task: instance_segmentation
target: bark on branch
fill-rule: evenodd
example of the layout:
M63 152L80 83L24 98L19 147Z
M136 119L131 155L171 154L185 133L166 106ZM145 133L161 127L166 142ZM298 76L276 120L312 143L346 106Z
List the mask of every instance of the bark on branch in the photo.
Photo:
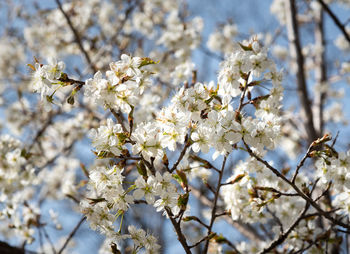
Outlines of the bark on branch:
M70 28L73 33L75 38L75 42L76 42L80 50L83 54L92 71L95 72L97 71L96 67L94 65L91 60L89 55L85 49L84 48L82 43L81 38L78 32L75 28L69 16L64 10L60 1L61 0L55 0L57 4L60 11L66 20Z
M314 121L313 114L311 104L307 88L307 84L305 76L304 65L304 58L302 54L302 50L300 38L299 33L299 28L297 20L297 9L295 0L287 0L287 29L289 42L290 52L291 56L297 67L297 89L301 104L301 111L305 119L305 127L308 137L309 143L317 139L317 134L315 129L313 119Z
M343 34L345 38L348 42L350 45L350 36L347 32L345 26L346 25L343 25L337 17L331 10L327 4L322 0L318 0L318 1L334 22L336 26L340 29Z

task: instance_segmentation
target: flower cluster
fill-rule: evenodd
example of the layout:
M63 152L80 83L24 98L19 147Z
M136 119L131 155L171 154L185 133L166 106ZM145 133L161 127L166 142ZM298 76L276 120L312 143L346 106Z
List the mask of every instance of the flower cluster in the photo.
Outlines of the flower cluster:
M142 69L143 66L149 64L154 63L152 60L138 57L133 57L123 54L120 61L111 63L110 66L110 70L106 72L107 79L103 78L100 71L97 72L92 79L87 79L85 87L85 95L91 98L99 105L116 110L120 110L125 113L130 113L137 101L139 96L144 92L145 87L149 86L151 81L150 78L150 72Z
M185 57L189 56L191 50L197 47L200 42L200 33L203 28L203 21L201 18L197 17L192 20L184 25L180 19L178 11L172 11L167 18L166 23L166 28L163 33L161 37L158 39L157 43L165 46L169 49L175 51L175 56L180 57Z
M336 213L343 214L350 214L350 204L349 200L350 192L350 186L349 182L350 178L350 151L337 153L335 150L328 150L334 153L320 155L320 158L316 162L316 177L320 178L323 185L331 184L334 191L333 196L334 194L335 198L332 202L333 206L340 208Z
M123 145L127 136L123 132L122 128L120 124L114 124L112 119L108 118L107 121L107 125L102 125L97 129L91 129L89 135L92 140L92 143L96 150L98 154L106 152L109 152L116 156L120 155L123 149Z
M145 248L148 253L157 253L160 247L156 242L156 238L152 235L148 235L141 229L137 229L133 226L128 227L129 234L121 234L120 228L116 234L114 224L115 218L121 217L121 224L122 222L124 213L129 209L130 205L144 198L147 203L154 206L157 211L164 211L165 207L169 208L175 214L179 213L178 200L179 196L176 186L172 182L173 178L171 174L166 172L162 175L157 171L155 176L148 173L145 166L141 162L140 176L126 190L123 186L127 185L123 173L123 169L117 166L109 167L97 167L90 172L89 179L89 183L90 193L88 193L89 199L81 202L81 210L86 216L92 229L98 230L113 242L118 243L120 240L133 239L136 249ZM133 191L132 195L129 193Z
M350 189L350 172L349 174L350 166L350 150L346 153L342 152L338 154L334 154L333 156L328 156L324 155L319 159L318 159L316 163L317 173L317 177L320 177L323 184L327 184L331 181L334 189L341 192L344 188L346 189Z
M256 118L241 116L238 122L240 123L240 132L248 144L258 149L261 153L264 147L273 150L280 134L280 124L281 120L279 116L279 111L283 94L283 89L281 85L282 78L282 74L276 70L275 64L268 58L266 49L260 46L259 42L253 39L247 46L241 45L236 52L231 54L221 65L221 69L218 76L219 85L218 94L228 101L242 93L242 91L247 91L247 93L252 93L253 87L264 81L259 79L264 74L264 80L271 80L273 86L270 91L270 95L258 97L250 102L256 107L255 114ZM254 81L253 78L259 78Z
M99 158L116 157L121 159L126 156L135 160L140 160L137 164L139 176L133 180L131 185L124 180L123 168L116 167L97 167L90 172L90 202L82 202L82 208L88 219L92 228L98 229L108 237L115 238L114 224L111 220L112 213L119 216L125 213L133 203L142 200L168 215L169 210L175 215L180 212L179 200L183 198L173 182L173 176L169 172L161 173L167 163L167 151L176 151L179 144L184 146L184 154L176 169L182 174L181 184L184 184L185 178L199 176L206 182L211 173L200 163L189 158L190 153L207 153L214 148L213 160L220 155L228 155L242 139L258 152L263 153L264 148L274 149L280 130L280 121L279 112L283 90L281 86L281 73L277 72L275 66L267 56L266 50L254 39L247 43L237 46L237 50L222 63L218 78L219 83L216 88L212 82L207 85L197 82L189 86L185 84L173 97L168 105L155 114L155 118L144 122L136 121L126 129L120 124L114 124L110 118L106 124L90 131L90 136ZM136 104L132 98L136 98L143 92L138 82L148 72L141 70L142 59L123 55L122 60L111 64L111 70L106 73L108 79L103 79L100 72L86 82L86 95L92 97L100 104L121 111L130 115ZM273 176L270 171L255 160L251 160L247 165L243 164L228 181L234 181L238 177L240 183L224 186L222 194L223 198L234 219L238 219L242 213L246 214L245 221L249 222L266 221L272 217L261 212L267 201L273 199L273 195L265 191L259 196L254 196L250 191L255 188L258 179L265 179L266 183L259 181L263 186L282 188L274 185ZM242 101L247 93L252 94L255 86L271 80L272 86L268 95L256 97L247 102L255 107L255 116L245 116ZM235 110L232 104L238 95L241 95L240 106ZM187 71L188 67L181 66L175 70L183 69ZM128 237L119 233L118 238ZM251 173L245 167L255 169ZM92 189L97 193L94 197ZM264 75L265 80L259 79ZM187 182L182 188L186 189ZM180 76L179 80L184 81Z
M228 53L232 52L237 49L237 46L235 42L234 44L234 40L238 33L238 29L236 25L232 24L225 24L221 29L214 32L214 33L210 34L207 44L208 48L213 51L218 51L224 53Z
M254 40L253 39L247 47L243 46L240 47L233 53L221 64L221 68L218 77L218 79L220 86L219 94L228 94L234 97L238 96L241 92L240 89L241 83L248 83L251 75L258 79L262 74L269 69L273 72L275 70L274 63L267 57L267 53L266 49L261 47L258 41Z
M41 99L45 98L47 101L52 102L54 98L52 98L54 93L57 88L56 84L57 85L61 84L59 80L63 72L65 65L62 61L58 62L53 58L48 58L48 65L42 65L38 63L35 63L35 71L33 74L33 78L31 84L32 89L36 92L41 93Z
M102 167L97 167L91 171L89 176L90 180L89 183L91 188L91 192L88 196L90 197L90 202L86 201L86 200L81 203L81 207L82 211L90 222L90 228L97 229L108 236L112 236L114 233L114 226L113 228L114 217L113 213L121 214L128 210L129 206L133 203L133 199L132 195L128 194L128 190L124 190L123 183L124 176L122 175L123 169L122 169L115 166L110 168Z
M14 228L16 233L23 239L31 243L34 239L34 230L31 226L35 226L35 222L31 219L40 213L32 209L29 205L23 206L32 196L33 192L31 188L35 180L34 170L28 160L29 156L19 140L14 139L8 135L2 135L0 138L0 152L1 156L0 161L0 199L3 205L1 206L0 215L0 220L9 227Z

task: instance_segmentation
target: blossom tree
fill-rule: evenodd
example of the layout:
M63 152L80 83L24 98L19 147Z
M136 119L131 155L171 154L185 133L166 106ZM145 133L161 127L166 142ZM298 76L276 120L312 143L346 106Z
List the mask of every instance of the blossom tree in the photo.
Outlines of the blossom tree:
M0 253L78 253L82 248L74 244L82 240L92 253L349 253L350 155L346 114L345 91L350 82L350 37L349 18L341 11L350 7L348 0L271 0L270 11L278 25L254 32L234 16L211 31L204 25L207 20L192 14L191 1L179 0L108 0L34 1L1 1L2 24L0 42L1 111L0 160ZM96 246L80 233L83 229L90 239L105 239ZM209 63L218 63L216 73ZM68 214L74 215L74 223Z

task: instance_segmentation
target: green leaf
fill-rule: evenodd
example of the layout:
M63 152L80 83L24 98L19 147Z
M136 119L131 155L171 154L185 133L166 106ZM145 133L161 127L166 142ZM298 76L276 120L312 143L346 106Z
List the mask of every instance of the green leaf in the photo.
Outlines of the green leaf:
M144 177L147 177L147 171L146 166L145 166L143 161L140 161L137 165L137 169L139 174Z
M235 178L229 183L234 184L238 182L246 176L246 174L244 173L242 174L240 174L235 177Z
M192 221L192 220L196 220L196 217L194 216L186 216L188 217L183 217L183 219L181 219L185 222Z
M181 170L176 170L177 174L179 177L181 181L180 183L183 189L187 189L188 187L188 182L187 177L185 172Z
M70 103L68 104L73 105L75 101L74 96L75 95L70 95L67 99L67 103Z
M106 199L104 198L86 198L92 202L89 203L96 204L97 203L106 201Z
M215 239L215 242L220 243L226 243L227 241L227 239L221 234L219 235L215 235L213 238L214 241Z
M53 104L53 96L52 95L50 96L46 95L46 99L49 103Z
M36 68L31 64L27 64L28 68L29 67L34 71L36 71Z
M186 209L189 197L189 193L185 193L185 194L179 196L178 201L178 205L182 211L185 211Z
M253 51L252 46L251 45L247 46L244 45L238 42L238 43L243 50L246 51Z
M158 61L156 62L150 58L146 57L145 58L141 58L141 62L139 68L140 68L147 65L153 64L157 64L160 62Z

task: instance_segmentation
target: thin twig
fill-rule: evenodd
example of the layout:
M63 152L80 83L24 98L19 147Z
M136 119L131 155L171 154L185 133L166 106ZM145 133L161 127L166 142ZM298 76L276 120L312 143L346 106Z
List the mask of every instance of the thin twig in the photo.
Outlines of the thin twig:
M307 132L310 143L317 138L317 134L313 123L314 119L310 101L308 93L304 67L304 57L302 53L302 48L300 40L299 31L299 26L297 20L297 9L295 0L287 0L287 27L290 51L292 57L297 67L297 80L298 92L301 104L301 109L305 122L305 128Z
M251 73L249 72L245 80L246 83L245 83L243 91L240 98L238 109L237 111L239 112L242 108L243 107L243 103L245 96L248 86L248 80Z
M233 221L231 216L226 216L219 214L214 215L217 217L225 216L223 218L230 224L236 228L239 232L247 238L252 241L264 241L264 237L260 235L254 227L249 224L243 222L238 220ZM202 194L202 192L194 187L195 186L190 186L191 192L203 205L210 207L212 203L212 201Z
M306 153L302 159L297 166L294 174L292 178L292 183L295 183L295 181L299 172L300 169L304 164L307 158L308 158L312 148L314 147L311 145L310 145Z
M59 112L54 112L56 113L50 113L47 120L41 128L37 133L34 138L31 144L29 145L28 150L29 152L37 142L39 139L43 134L46 130L51 124L55 115L59 114Z
M123 131L124 132L128 132L128 131L124 125L124 121L122 120L124 120L121 114L119 114L121 113L116 111L112 108L110 108L110 111L116 119L121 126Z
M183 220L188 221L195 221L197 222L208 229L209 229L209 225L208 225L201 221L198 217L194 216L188 216L183 218L185 219Z
M227 215L230 215L230 213L226 211L223 212L215 214L215 217L219 217Z
M136 0L134 3L130 4L130 5L126 10L124 16L124 18L120 21L120 25L119 26L116 30L116 33L111 36L110 41L112 45L113 43L113 42L123 30L123 28L130 15L132 12L132 11L136 9L136 5L138 4L138 0Z
M209 226L208 233L208 237L211 233L211 232L216 216L217 202L219 197L220 189L222 185L222 183L221 183L225 167L228 155L228 154L224 156L224 157L219 176L217 184L216 192L215 193L212 211L211 216L211 220ZM207 240L205 246L203 253L207 253L209 244L209 240Z
M299 196L299 194L297 193L288 193L282 192L276 189L271 187L259 186L254 186L254 189L258 190L267 191L273 192L278 194L282 196Z
M332 145L331 143L331 148L334 148L334 146L336 142L339 135L339 131L337 131L337 133L334 139L333 140Z
M190 249L195 247L199 245L201 243L207 240L209 241L209 240L215 236L215 232L214 234L211 234L204 237L199 241L193 245L189 246Z
M350 225L344 223L334 218L328 213L321 208L312 198L307 195L301 190L298 187L295 183L293 183L289 180L281 173L275 168L271 166L268 162L256 155L250 148L243 139L243 141L248 152L248 153L262 163L273 172L276 176L280 178L294 189L299 195L303 199L308 202L324 217L335 224L340 226L344 228L350 229Z
M53 253L54 254L56 254L56 250L47 232L45 228L45 226L42 227L45 238L48 240L50 246Z
M322 0L318 0L318 1L322 6L328 14L332 19L336 25L341 31L348 42L350 45L350 35L347 33L345 25L343 25L337 17L331 10L326 3Z
M178 159L174 164L172 168L171 167L170 172L173 172L179 164L183 158L186 153L187 150L190 145L190 141L189 134L188 134L185 139L185 144L182 151L181 151L180 155Z
M224 60L224 57L212 52L213 51L208 50L206 47L201 45L199 48L200 51L206 55L217 60L222 61Z
M70 241L73 237L81 225L86 219L86 218L87 217L83 216L73 230L69 235L66 240L62 247L61 248L58 252L58 254L61 254L67 246Z
M39 244L41 252L43 252L43 240L41 228L39 226L38 230L39 238Z
M316 66L315 71L315 77L316 81L320 88L315 92L315 123L315 127L320 135L323 133L324 125L324 105L326 98L327 93L322 86L327 82L326 59L326 45L324 23L324 11L322 7L315 13L315 46L323 50L315 56L315 62Z
M210 168L214 169L217 173L220 173L220 170L213 165L208 161L196 155L192 154L191 156L190 154L190 158L196 161L202 162L203 163L205 168Z
M327 187L321 194L321 195L318 196L314 201L316 202L321 199L321 198L327 194L331 186L331 182L330 182Z
M167 214L170 219L171 223L172 223L178 237L178 239L183 247L186 253L187 254L191 254L190 248L187 243L186 239L182 232L181 228L178 222L172 217L172 213L170 209L171 208L165 207L165 210Z
M279 218L278 218L274 212L270 210L268 206L266 204L266 209L268 213L272 216L275 221L279 226L280 228L280 232L282 232L283 234L284 229L283 224Z
M82 43L81 38L79 34L73 25L71 20L68 14L64 11L61 3L60 0L55 0L61 13L62 13L66 20L69 26L75 37L75 41L77 44L80 50L83 54L92 71L95 72L97 71L96 67L95 67L90 58L87 52L84 48Z
M266 248L261 252L259 253L262 254L267 253L275 248L280 244L284 242L284 241L295 227L296 227L303 218L303 216L306 212L308 209L310 205L307 201L303 210L298 217L294 222L288 229L285 233L280 234L278 238L274 241Z

